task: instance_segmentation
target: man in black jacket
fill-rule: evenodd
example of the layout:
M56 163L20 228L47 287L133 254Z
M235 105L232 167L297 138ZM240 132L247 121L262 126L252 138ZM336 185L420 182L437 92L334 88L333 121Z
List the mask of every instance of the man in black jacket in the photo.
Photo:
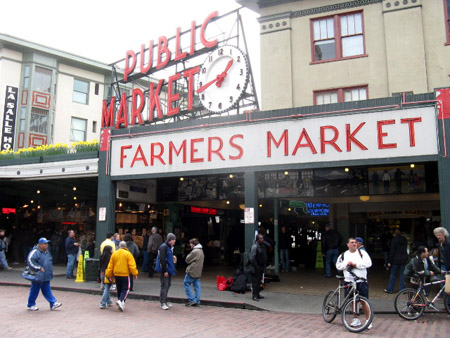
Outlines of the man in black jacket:
M333 262L333 266L336 266L336 262L339 255L339 248L342 243L342 237L340 233L334 229L333 225L327 224L325 228L326 231L323 237L322 245L323 255L326 259L326 273L325 277L331 277L331 262Z
M397 229L394 234L394 237L391 242L391 246L388 261L388 265L391 269L390 277L389 282L387 289L384 289L384 292L391 294L393 293L395 286L395 280L398 271L400 276L399 287L399 291L405 288L404 279L404 270L409 258L407 251L407 241L405 237L401 235L400 231Z
M260 293L262 278L267 261L267 250L264 244L264 236L258 233L256 240L251 249L249 256L249 269L252 279L252 300L257 301L264 298Z
M433 232L437 239L438 239L439 258L440 267L442 268L446 267L445 268L446 271L450 271L450 242L448 230L442 227L437 227Z
M416 252L416 256L410 260L410 262L406 265L404 273L405 282L410 286L413 287L413 285L410 285L410 277L414 277L418 276L424 279L425 282L429 282L432 277L438 274L443 274L446 272L439 269L432 261L429 257L428 250L425 246L419 246Z

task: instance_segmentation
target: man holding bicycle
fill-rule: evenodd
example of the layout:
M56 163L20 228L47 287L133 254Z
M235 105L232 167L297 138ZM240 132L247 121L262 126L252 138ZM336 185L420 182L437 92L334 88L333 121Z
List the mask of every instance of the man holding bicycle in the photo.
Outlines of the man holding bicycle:
M336 264L337 270L344 272L344 276L345 284L351 284L355 279L352 274L362 278L367 279L367 268L371 268L372 262L370 256L365 250L361 250L357 248L357 243L355 238L349 238L347 242L348 250L341 254L338 258ZM360 295L368 298L369 294L369 287L367 282L363 281L357 280L357 289ZM360 326L361 324L359 317L355 317L350 326ZM369 310L363 303L363 310L367 320L369 317ZM368 329L372 329L372 324L370 324ZM348 292L348 289L345 290L345 296Z

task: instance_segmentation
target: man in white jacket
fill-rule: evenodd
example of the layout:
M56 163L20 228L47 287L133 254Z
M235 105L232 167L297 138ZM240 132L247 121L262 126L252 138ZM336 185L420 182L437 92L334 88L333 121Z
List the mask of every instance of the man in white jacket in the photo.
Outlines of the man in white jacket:
M336 265L337 270L344 271L344 276L345 284L349 284L353 282L354 278L348 270L350 268L355 275L362 278L367 279L367 269L373 265L369 254L365 250L357 249L357 241L353 238L349 238L347 242L348 250L343 253L338 257ZM357 280L357 289L360 295L369 298L369 287L367 281ZM352 322L351 326L360 326L361 324L359 318L355 317ZM369 311L363 304L363 310L367 319L369 316ZM369 329L373 328L371 323L368 328ZM345 296L348 292L348 289L345 290Z

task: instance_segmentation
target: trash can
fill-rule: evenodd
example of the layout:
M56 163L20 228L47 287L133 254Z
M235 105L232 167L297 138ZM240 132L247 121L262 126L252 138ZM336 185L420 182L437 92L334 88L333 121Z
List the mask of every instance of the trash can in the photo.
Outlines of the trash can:
M99 276L99 259L93 258L87 258L85 262L85 280L88 281L97 281Z

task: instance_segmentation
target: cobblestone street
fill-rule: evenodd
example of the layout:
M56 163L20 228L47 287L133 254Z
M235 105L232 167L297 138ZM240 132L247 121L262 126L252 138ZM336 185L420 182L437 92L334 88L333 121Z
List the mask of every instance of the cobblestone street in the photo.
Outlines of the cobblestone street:
M103 310L99 309L100 296L79 293L55 291L54 295L64 306L54 311L50 311L49 306L41 294L36 302L40 311L33 312L26 309L26 302L28 295L28 289L24 287L0 286L3 301L0 314L3 337L105 337L118 336L137 337L154 336L179 337L339 337L348 337L355 336L343 327L339 317L330 324L325 323L320 315L312 314L298 314L264 311L256 311L205 306L197 308L189 308L177 303L168 311L160 310L158 302L131 299L127 301L125 312L119 312L116 306ZM447 337L450 326L449 316L445 314L426 314L418 321L408 322L395 315L376 315L373 322L374 328L361 334L373 337L395 337L400 333L405 337Z

